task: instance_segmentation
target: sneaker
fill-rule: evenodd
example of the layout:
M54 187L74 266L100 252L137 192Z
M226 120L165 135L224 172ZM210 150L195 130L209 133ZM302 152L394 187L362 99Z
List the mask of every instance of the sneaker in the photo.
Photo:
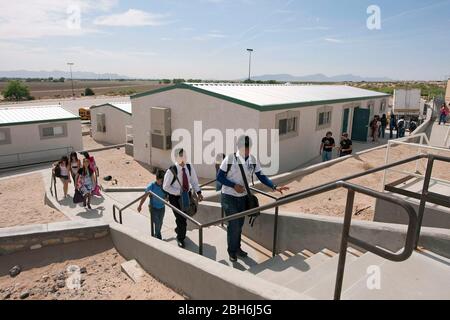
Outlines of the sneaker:
M178 246L181 248L185 248L185 245L184 240L177 240Z
M88 209L92 210L92 208L90 204L87 205Z
M229 260L232 262L237 262L237 258L236 254L229 254Z
M237 254L238 256L244 258L248 256L248 253L244 251L241 249L237 252Z

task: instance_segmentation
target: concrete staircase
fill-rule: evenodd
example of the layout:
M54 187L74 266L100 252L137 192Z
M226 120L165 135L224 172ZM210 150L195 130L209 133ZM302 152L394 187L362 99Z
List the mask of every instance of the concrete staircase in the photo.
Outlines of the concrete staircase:
M370 253L363 254L350 248L347 254L341 299L366 299L370 300L383 299L450 299L450 259L444 258L426 250L417 251L407 260L403 262L392 262ZM303 253L288 256L285 252L257 266L252 267L247 271L269 281L286 287L315 299L333 299L338 259L338 255L328 250L323 250L309 257ZM376 287L377 281L372 281L379 275L379 287ZM369 289L368 285L373 283L376 288Z
M226 229L219 226L212 226L203 230L203 255L222 264L244 271L257 266L271 258L271 252L258 244L243 236L242 237L242 249L248 253L248 257L241 259L234 263L230 262L227 250L227 236ZM185 243L187 250L198 253L198 228L187 232ZM177 245L176 236L174 231L172 231L172 235L167 238L168 230L166 232L166 241Z

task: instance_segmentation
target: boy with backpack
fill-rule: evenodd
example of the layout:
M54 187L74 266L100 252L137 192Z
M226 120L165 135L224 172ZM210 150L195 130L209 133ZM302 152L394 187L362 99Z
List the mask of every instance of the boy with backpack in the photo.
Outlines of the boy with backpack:
M163 189L168 195L170 204L182 211L188 213L193 200L194 201L191 188L195 191L198 201L202 201L203 197L195 170L191 164L187 163L185 152L182 148L175 150L176 163L167 170L164 176L163 185ZM175 230L177 237L178 246L181 248L185 248L185 242L187 223L186 218L174 211L177 226Z
M222 184L222 192L221 203L226 216L228 216L251 209L249 201L253 197L248 186L248 181L253 180L254 173L262 183L275 191L282 193L290 188L286 187L278 187L266 176L262 172L261 166L254 156L250 154L251 145L251 139L247 136L240 136L237 143L238 152L227 157L223 161L217 176L217 181ZM238 256L245 258L247 254L241 247L241 241L242 227L246 218L239 218L228 222L227 233L228 254L231 262L236 262Z
M142 198L138 207L138 212L141 212L143 205L147 198L150 198L149 204L149 208L152 219L154 231L154 237L162 240L161 230L165 213L165 203L158 199L151 194L150 191L158 196L164 200L167 196L162 187L164 176L164 171L158 170L156 173L156 180L148 185L145 191L145 194Z

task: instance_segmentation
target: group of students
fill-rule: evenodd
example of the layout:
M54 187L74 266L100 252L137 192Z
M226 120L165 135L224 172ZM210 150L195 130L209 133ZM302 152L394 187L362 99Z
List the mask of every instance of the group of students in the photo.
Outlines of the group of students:
M99 174L99 170L96 164L94 157L87 152L80 153L85 157L80 161L76 152L72 152L68 158L68 156L64 156L57 162L53 165L52 172L54 176L60 179L63 185L64 198L68 198L68 187L71 182L73 182L75 191L74 202L76 202L77 195L81 196L81 202L83 202L83 206L92 209L91 204L91 199L93 195L100 196L100 189L97 178Z
M203 200L202 192L198 180L195 168L187 162L186 155L183 149L175 150L176 161L167 171L158 170L156 174L156 180L148 185L137 209L140 213L146 200L150 197L149 208L153 223L154 235L157 239L162 239L161 230L165 213L165 204L161 199L168 200L171 205L184 212L192 199L191 195L195 194L199 202ZM282 193L290 188L276 186L268 177L263 174L260 164L251 153L252 141L248 136L242 136L238 138L237 147L238 151L234 154L224 157L217 171L217 180L221 187L221 204L226 217L249 209L248 204L249 195L248 181L252 181L254 175L265 185L273 190ZM229 258L231 262L236 262L238 257L245 258L248 254L241 248L241 236L245 218L240 218L229 221L227 229L227 241ZM184 248L185 244L187 224L186 218L174 210L176 225L177 242L179 247Z
M441 123L445 125L447 121L447 117L448 117L450 113L450 108L449 110L450 104L450 102L448 107L445 103L444 103L441 107L439 113L439 125L441 125Z
M330 131L326 133L326 135L321 141L320 150L320 154L322 157L322 161L325 162L332 160L333 151L336 147L335 140L333 137L333 133ZM341 137L339 145L337 148L339 157L343 157L352 154L353 150L353 145L352 141L349 137L348 133L344 132Z
M380 117L379 115L375 115L373 120L370 123L371 134L370 135L372 139L372 142L377 142L379 138L385 138L385 133L387 125L387 118L386 114L384 114Z

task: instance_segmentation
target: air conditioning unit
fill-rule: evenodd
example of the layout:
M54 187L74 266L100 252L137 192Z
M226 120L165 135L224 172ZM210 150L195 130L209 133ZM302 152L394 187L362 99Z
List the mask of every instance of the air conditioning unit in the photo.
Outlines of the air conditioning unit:
M172 148L171 141L171 135L172 131L171 126L171 111L169 108L155 107L151 107L151 139L152 147L158 149L165 150L169 150Z

